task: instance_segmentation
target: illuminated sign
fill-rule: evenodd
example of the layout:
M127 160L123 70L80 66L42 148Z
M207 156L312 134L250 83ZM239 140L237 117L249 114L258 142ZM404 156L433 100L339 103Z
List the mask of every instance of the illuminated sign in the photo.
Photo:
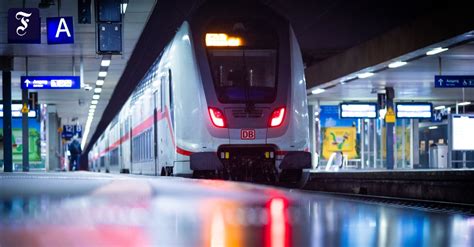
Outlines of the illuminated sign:
M340 118L377 118L377 105L374 103L341 103L340 106Z
M40 18L39 9L35 8L12 8L8 10L8 43L41 43L40 27L41 23Z
M467 151L474 150L474 142L471 140L474 140L474 133L473 129L474 125L474 115L460 114L452 114L452 125L451 127L453 144L452 142L452 150L463 151Z
M47 38L48 44L69 44L74 43L73 17L52 17L47 19Z
M222 47L229 46L233 47L242 46L243 44L242 40L240 37L236 37L228 36L227 34L223 33L207 33L205 38L206 46L215 46Z
M21 108L22 110L22 104L12 104L12 117L22 117ZM36 118L37 114L36 115L36 111L30 110L28 113L28 117L32 118ZM0 104L0 117L3 117L4 115L3 108L3 104Z
M24 89L80 89L81 87L80 80L80 76L21 76L21 88Z
M397 103L396 106L396 117L399 118L431 118L432 116L432 112L433 108L431 103L426 103L422 102L420 103Z

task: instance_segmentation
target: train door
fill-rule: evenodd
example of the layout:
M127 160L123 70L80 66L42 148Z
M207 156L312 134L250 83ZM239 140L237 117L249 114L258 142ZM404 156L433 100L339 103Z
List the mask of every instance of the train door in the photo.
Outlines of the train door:
M158 172L162 175L166 175L166 168L164 167L170 166L169 161L169 154L172 150L170 148L170 141L169 137L171 132L171 128L169 118L169 111L166 102L166 97L168 77L168 73L163 71L160 75L159 104L157 124L158 126L158 137L157 141L158 149Z
M158 121L158 111L162 109L159 105L160 102L159 91L155 91L153 95L153 105L154 123L153 144L154 161L156 162L154 163L155 169L155 175L158 175L158 172L160 169L159 165L160 163L158 152L159 150L158 140L159 136Z

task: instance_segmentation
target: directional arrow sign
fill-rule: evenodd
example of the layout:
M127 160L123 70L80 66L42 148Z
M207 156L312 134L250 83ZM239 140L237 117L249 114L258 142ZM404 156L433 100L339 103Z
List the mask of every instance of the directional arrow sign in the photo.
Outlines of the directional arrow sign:
M434 83L435 81L435 87L438 88L455 88L470 87L474 87L474 75L449 75L445 76L435 76Z

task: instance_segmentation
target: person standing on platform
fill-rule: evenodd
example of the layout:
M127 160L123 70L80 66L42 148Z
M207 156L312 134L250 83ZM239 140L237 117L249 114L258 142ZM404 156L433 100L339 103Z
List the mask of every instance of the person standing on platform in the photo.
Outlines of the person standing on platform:
M81 145L78 140L77 136L74 136L72 141L71 142L68 147L70 154L70 170L79 170L80 160L80 156L82 152Z

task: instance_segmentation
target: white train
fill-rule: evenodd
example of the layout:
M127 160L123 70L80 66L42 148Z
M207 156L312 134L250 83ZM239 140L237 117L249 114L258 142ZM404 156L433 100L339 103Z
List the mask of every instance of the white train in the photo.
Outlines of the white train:
M89 165L91 170L140 174L209 177L216 176L234 180L270 181L301 175L302 169L311 168L311 156L309 152L309 138L306 87L302 57L298 43L288 20L261 6L230 6L226 4L208 4L202 7L183 24L136 88L119 113L94 145L89 154Z

